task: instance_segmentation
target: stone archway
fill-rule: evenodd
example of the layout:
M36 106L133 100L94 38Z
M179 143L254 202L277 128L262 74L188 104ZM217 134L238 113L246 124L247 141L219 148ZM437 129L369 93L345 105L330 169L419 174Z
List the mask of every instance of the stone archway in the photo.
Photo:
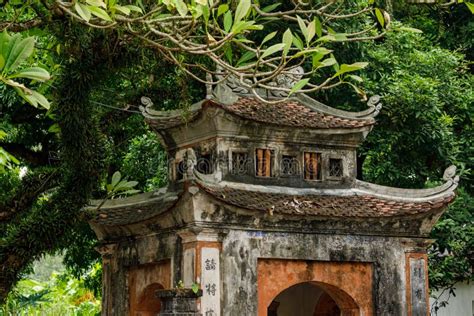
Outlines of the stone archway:
M328 293L324 292L319 298L314 309L313 316L337 316L341 314L341 312L340 308L334 300Z
M138 300L138 303L135 310L133 316L156 316L160 312L161 308L161 301L157 298L155 294L156 290L165 288L161 284L157 283L152 284L147 286L143 291Z
M161 302L155 295L156 290L165 288L166 289L171 287L171 267L170 260L165 260L159 262L137 266L130 268L128 284L129 288L129 315L134 316L156 316L161 307Z
M302 284L311 285L320 289L321 293L326 293L336 304L340 311L341 316L373 315L372 288L372 265L368 263L346 262L331 262L277 259L259 259L257 271L258 285L258 316L265 316L269 315L268 306L275 306L274 300L279 294L295 285ZM313 311L308 315L317 315L316 304L325 302L323 301L317 301L324 297L315 297L313 304ZM326 298L328 305L330 300ZM331 307L327 305L324 307Z

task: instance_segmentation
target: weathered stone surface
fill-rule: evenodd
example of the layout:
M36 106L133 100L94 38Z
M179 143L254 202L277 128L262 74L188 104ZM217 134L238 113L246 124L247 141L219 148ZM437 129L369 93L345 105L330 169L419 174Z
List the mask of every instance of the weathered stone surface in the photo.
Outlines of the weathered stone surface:
M190 289L172 289L168 290L156 290L156 297L161 300L162 304L162 309L159 313L158 316L200 316L202 315L199 311L197 304L197 301L200 296L202 296L202 290L195 293Z
M143 110L147 120L159 134L169 156L169 186L156 192L105 202L90 223L103 245L98 248L103 256L103 315L177 315L230 316L251 315L266 316L269 306L274 316L280 304L286 308L298 305L275 300L280 296L291 300L291 295L279 295L299 284L316 287L320 295L313 300L322 298L339 309L342 315L423 315L427 309L427 264L426 249L430 244L429 233L446 206L453 198L458 179L453 168L447 170L444 184L436 188L413 190L385 187L356 180L356 149L366 137L380 108L377 98L370 99L368 110L354 113L332 109L303 95L286 103L265 108L260 103L235 94L235 89L229 87L213 94L226 100L204 101L191 107L188 121L184 122L180 113L155 111L148 108ZM200 284L202 297L174 288L179 284L189 287L194 283ZM307 176L308 166L319 171L318 176ZM266 173L256 171L261 167L264 151ZM325 305L318 301L311 308ZM222 91L227 91L231 96L222 96ZM101 204L97 201L89 210ZM289 173L288 160L292 165Z

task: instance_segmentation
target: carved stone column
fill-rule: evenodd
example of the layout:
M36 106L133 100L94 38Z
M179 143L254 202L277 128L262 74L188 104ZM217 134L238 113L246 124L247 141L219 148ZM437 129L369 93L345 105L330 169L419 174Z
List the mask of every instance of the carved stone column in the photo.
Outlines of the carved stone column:
M198 304L198 300L202 295L202 291L200 290L196 293L189 289L164 289L156 291L156 297L160 299L162 304L161 307L162 309L158 315L161 316L203 316L199 311Z
M408 316L424 316L429 315L430 311L429 298L428 269L428 262L427 249L434 241L430 239L410 239L402 239L402 243L405 247L405 263L406 285L407 313Z
M221 315L221 308L220 304L221 296L220 260L222 232L210 229L198 228L191 228L178 232L183 241L183 281L185 287L189 287L195 282L199 284L203 292L200 302L200 311L207 316L217 316Z
M101 254L102 258L102 306L101 315L106 316L113 315L112 288L112 284L113 274L116 269L116 262L115 257L117 248L117 244L103 244L96 247L95 250Z

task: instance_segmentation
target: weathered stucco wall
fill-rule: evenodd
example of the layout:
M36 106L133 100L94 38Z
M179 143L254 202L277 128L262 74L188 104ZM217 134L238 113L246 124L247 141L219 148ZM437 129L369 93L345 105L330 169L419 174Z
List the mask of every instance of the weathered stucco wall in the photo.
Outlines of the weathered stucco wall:
M223 251L222 255L223 265L223 315L240 315L243 310L249 315L257 315L258 308L256 297L258 297L256 284L258 283L257 262L259 258L272 258L298 260L308 260L343 262L361 262L370 263L373 267L373 302L375 315L406 315L406 310L404 260L405 255L399 242L395 239L379 237L351 236L338 236L276 233L252 231L234 230L227 235L223 242Z
M280 283L278 290L267 297L267 301L275 297L286 288L299 282L313 281L336 286L343 289L360 304L362 315L407 315L407 306L413 302L407 290L406 252L421 253L426 246L425 239L409 237L399 232L405 228L398 225L379 233L382 224L369 235L371 224L356 220L340 220L308 219L304 221L265 214L255 214L250 211L222 205L190 187L188 196L167 213L128 228L135 235L113 240L113 249L104 258L104 315L128 315L134 309L130 293L135 293L132 274L143 274L146 267L167 260L169 264L169 277L168 286L174 287L181 279L188 285L198 279L203 281L201 285L204 291L203 302L213 308L218 305L223 316L243 315L262 315L267 306L259 306L258 299L261 294L258 287L262 280L269 279L269 275L259 275L257 263L267 260L283 263L278 269L293 261L292 271L298 271L293 279L281 275L277 278ZM201 251L207 247L217 249L218 264L216 294L209 296L202 278L204 258ZM313 277L301 276L302 267L310 267L314 273ZM361 295L346 287L344 276L350 279L346 282L365 294ZM218 237L198 239L204 230ZM330 270L340 265L346 265L346 270ZM424 279L413 281L423 285ZM140 287L147 287L145 280ZM325 264L328 268L316 268ZM162 233L148 233L154 230Z

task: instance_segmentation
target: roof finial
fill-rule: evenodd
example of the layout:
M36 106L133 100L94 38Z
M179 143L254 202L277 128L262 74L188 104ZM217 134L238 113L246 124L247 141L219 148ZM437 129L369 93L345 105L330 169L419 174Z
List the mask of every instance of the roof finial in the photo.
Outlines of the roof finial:
M457 167L454 165L452 165L445 169L443 176L443 180L447 181L451 181L455 183L457 183L459 180L459 176L457 175L456 174Z

